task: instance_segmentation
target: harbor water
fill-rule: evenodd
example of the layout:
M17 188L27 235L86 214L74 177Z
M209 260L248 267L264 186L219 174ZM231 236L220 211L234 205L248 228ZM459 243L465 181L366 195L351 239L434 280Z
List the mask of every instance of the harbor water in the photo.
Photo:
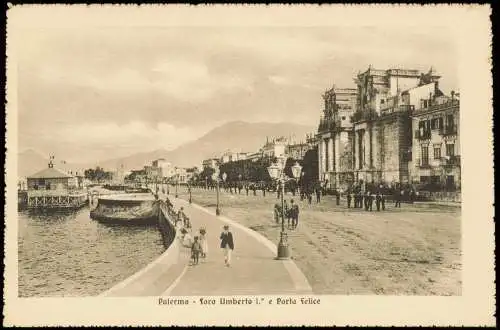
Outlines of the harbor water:
M98 295L138 271L159 256L164 250L160 233L154 225L150 227L110 225L106 225L90 219L88 206L77 211L64 211L56 213L32 213L25 211L18 213L18 272L18 296L23 297L55 297L68 296L81 297Z

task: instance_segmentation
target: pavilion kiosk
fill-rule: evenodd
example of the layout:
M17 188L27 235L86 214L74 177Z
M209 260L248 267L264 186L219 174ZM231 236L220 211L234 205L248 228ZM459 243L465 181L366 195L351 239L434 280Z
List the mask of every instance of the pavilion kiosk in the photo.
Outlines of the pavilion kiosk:
M83 181L81 177L67 173L65 171L55 168L51 160L47 168L32 175L27 178L27 207L30 209L77 209L83 206L87 203L88 199L87 193L83 189Z

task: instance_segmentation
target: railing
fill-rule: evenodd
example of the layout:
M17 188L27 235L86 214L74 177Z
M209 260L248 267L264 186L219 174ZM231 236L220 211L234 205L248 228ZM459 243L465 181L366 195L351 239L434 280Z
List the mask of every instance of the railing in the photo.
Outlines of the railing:
M352 122L367 121L378 119L379 115L376 111L372 110L367 110L369 111L357 111L352 115L351 120Z
M423 111L431 111L448 109L453 107L456 106L458 107L460 102L460 101L455 99L441 104L432 104L429 106L416 109L416 111L420 112Z
M418 163L418 167L423 168L430 168L431 166L430 161L429 163L429 159L419 159L417 165Z
M421 132L420 130L416 130L415 133L415 138L418 140L427 140L431 138L431 132L430 130Z
M457 130L456 126L451 126L445 126L439 129L439 134L443 136L455 135L457 134Z
M458 156L450 156L441 158L441 165L444 166L460 166L461 164L461 160L460 156L456 155Z

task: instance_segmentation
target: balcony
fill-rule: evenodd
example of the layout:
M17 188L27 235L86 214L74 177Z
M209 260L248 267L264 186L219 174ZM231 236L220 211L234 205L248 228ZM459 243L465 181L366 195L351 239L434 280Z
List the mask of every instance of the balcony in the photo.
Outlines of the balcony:
M457 130L456 126L445 126L441 128L440 127L439 133L440 135L445 136L455 135L457 134Z
M421 168L430 168L432 167L429 161L429 159L421 159L417 160L417 166Z
M461 160L460 156L446 156L442 158L441 159L441 165L447 167L460 166L461 162Z
M368 110L366 111L356 111L351 118L351 120L354 124L354 122L367 121L371 121L376 119L380 116L379 115L376 111L372 110Z
M422 131L416 130L415 133L415 139L420 140L427 140L431 139L431 132L430 130L426 131Z

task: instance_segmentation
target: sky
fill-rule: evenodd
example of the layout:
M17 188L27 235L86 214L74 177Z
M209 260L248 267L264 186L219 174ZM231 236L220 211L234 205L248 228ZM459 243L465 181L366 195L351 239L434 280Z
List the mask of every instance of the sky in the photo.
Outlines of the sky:
M390 28L325 26L321 27L197 27L193 26L145 27L110 26L78 28L24 28L19 36L22 41L17 47L18 149L33 149L45 155L52 153L71 162L89 162L125 156L138 152L163 148L168 150L199 137L223 123L238 120L253 122L290 122L316 126L322 110L322 93L334 84L339 87L354 87L353 77L371 65L378 69L401 68L428 70L432 65L441 76L440 87L446 93L459 88L455 46L448 30L439 28L423 30L412 27Z

